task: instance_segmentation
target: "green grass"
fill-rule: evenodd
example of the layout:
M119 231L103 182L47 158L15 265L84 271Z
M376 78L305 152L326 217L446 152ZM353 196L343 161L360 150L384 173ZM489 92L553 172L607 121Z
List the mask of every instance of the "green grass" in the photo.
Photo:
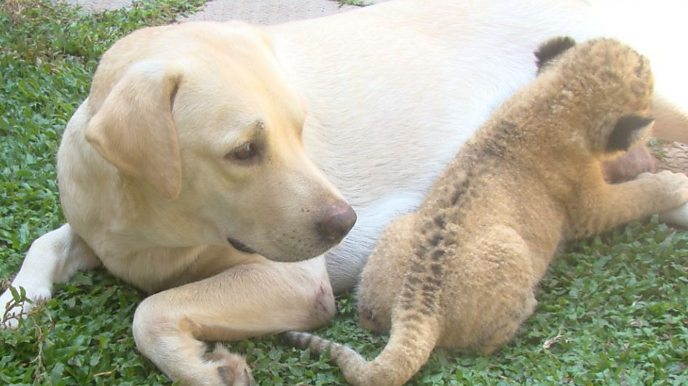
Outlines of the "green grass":
M573 244L559 257L538 291L539 306L515 340L491 358L437 350L412 385L543 385L688 385L688 233L675 231L653 220L634 224L588 241ZM55 179L55 155L60 135L69 117L86 94L98 57L115 39L137 27L171 21L178 13L191 11L202 2L173 0L137 5L133 10L108 12L91 16L67 7L50 5L47 0L4 1L0 10L0 232L0 278L7 278L19 268L24 254L33 239L62 223ZM57 286L55 298L39 308L15 331L0 331L0 384L83 385L150 385L171 383L152 365L136 352L130 326L134 310L144 294L100 271L80 273L67 284ZM327 385L344 383L337 368L322 358L287 346L276 336L228 344L230 348L246 355L260 385ZM386 338L373 336L357 327L351 296L338 299L339 313L334 322L319 332L328 338L348 343L371 358L382 349Z
M346 5L357 6L362 7L367 6L373 4L369 2L364 0L330 0L332 1L336 1L339 3L340 7Z

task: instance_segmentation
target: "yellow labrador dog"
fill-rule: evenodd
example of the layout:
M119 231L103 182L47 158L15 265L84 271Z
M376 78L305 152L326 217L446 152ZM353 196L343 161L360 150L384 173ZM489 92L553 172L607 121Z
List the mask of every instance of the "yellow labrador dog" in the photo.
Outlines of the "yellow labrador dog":
M219 347L209 354L201 341L232 340L277 332L309 329L326 323L334 314L333 292L352 287L381 230L394 218L416 208L429 186L462 144L504 99L535 76L534 49L553 36L569 35L579 40L598 35L588 3L580 0L482 1L398 0L339 15L264 28L238 23L192 23L144 29L123 38L102 57L89 95L70 120L57 157L61 201L68 223L34 241L13 284L34 300L49 299L53 283L66 281L78 270L102 265L115 275L153 294L142 302L134 315L133 330L138 349L173 379L196 385L245 385L253 381L244 359ZM685 116L670 106L665 109L685 126ZM686 211L674 213L673 221L688 223ZM11 297L7 292L0 299L3 306Z

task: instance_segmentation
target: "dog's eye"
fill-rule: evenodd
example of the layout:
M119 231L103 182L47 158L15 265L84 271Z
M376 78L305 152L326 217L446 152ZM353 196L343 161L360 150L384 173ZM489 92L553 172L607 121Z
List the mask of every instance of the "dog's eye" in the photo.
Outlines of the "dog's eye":
M247 142L236 148L226 155L226 158L238 161L249 161L255 158L259 155L259 148L255 143L251 142Z

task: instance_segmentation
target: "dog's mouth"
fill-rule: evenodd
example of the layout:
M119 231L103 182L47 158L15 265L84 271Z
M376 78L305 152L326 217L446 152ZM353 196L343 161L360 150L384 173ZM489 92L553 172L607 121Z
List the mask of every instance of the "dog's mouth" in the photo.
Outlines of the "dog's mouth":
M237 250L241 252L246 253L252 254L256 253L255 251L246 245L239 241L235 239L231 238L227 238L227 241Z

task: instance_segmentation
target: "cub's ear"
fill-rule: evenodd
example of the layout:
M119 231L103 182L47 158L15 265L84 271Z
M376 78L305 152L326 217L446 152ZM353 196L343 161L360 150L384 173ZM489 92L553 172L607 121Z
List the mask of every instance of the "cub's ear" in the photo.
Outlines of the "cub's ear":
M643 137L645 130L650 128L654 120L653 118L634 115L625 115L618 120L609 137L606 149L608 152L621 151L625 151L631 148L637 141Z
M570 37L563 36L551 39L541 45L535 53L534 53L539 74L547 66L552 63L552 60L559 56L564 52L576 44L575 40Z
M181 188L181 159L178 136L172 114L172 108L177 90L182 80L181 70L172 66L156 62L145 62L132 65L124 75L113 87L100 107L90 121L86 129L86 139L104 158L125 174L144 180L151 185L166 198L175 199L179 195Z

